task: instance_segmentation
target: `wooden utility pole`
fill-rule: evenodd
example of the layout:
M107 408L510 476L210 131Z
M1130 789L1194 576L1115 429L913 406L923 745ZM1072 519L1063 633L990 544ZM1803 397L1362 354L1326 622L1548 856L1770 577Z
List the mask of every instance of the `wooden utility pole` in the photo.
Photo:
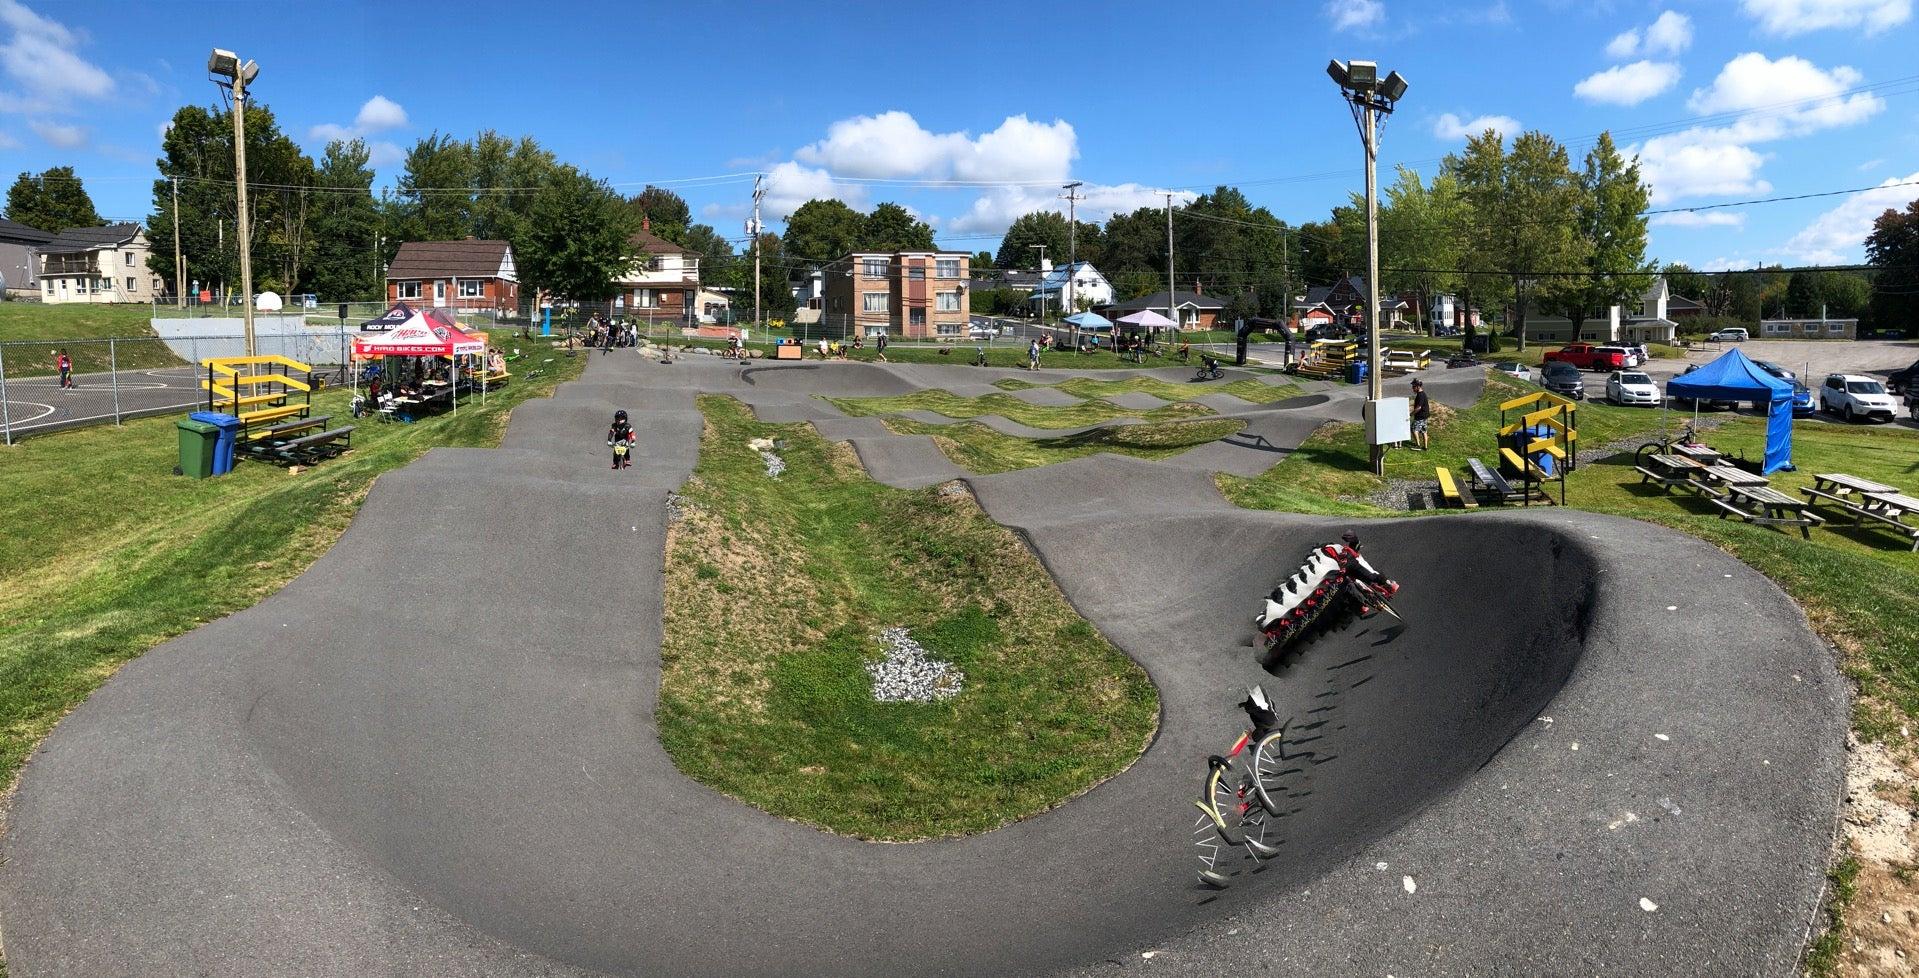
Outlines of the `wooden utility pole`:
M176 262L176 298L178 307L185 308L187 289L186 267L181 246L180 219L177 175L169 179L172 185L172 212L173 234Z
M1168 317L1173 323L1171 329L1175 338L1180 328L1177 312L1174 265L1174 244L1172 214L1172 192L1166 192L1167 243L1168 249Z
M756 328L761 328L762 319L761 294L761 257L763 250L761 243L761 222L760 218L761 206L765 191L763 185L763 175L756 175L753 196L753 212L750 231L753 240L754 260L754 323Z

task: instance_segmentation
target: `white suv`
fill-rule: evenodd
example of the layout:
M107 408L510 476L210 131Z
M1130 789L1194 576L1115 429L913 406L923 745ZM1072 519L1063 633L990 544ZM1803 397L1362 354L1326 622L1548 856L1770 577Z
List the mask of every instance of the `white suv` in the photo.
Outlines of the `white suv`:
M1892 421L1896 411L1895 401L1880 381L1873 378L1859 375L1829 374L1826 379L1819 395L1821 409L1826 412L1839 414L1849 421L1865 418Z

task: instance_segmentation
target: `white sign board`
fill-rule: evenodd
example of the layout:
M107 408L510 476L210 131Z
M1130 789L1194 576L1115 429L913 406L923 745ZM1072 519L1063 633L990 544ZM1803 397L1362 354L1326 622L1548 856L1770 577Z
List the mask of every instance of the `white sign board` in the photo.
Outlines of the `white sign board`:
M1405 397L1393 397L1366 402L1364 406L1365 425L1369 444L1382 445L1402 443L1411 440L1411 400Z

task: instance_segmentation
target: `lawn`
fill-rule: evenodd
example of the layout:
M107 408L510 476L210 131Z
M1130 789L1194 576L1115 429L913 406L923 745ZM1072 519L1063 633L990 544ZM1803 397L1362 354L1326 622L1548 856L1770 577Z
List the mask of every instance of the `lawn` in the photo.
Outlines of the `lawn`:
M1144 750L1157 726L1157 695L1143 671L1075 614L1044 569L1013 533L990 521L967 493L892 490L868 479L847 447L826 443L807 424L761 424L737 401L707 395L699 403L707 419L698 468L683 490L687 511L669 536L658 729L662 743L688 775L774 814L865 839L908 840L983 831L1047 809L1124 769ZM933 656L964 673L957 696L929 702L877 702L866 665L880 657L879 633L903 627ZM749 440L775 438L786 470L773 479Z
M296 475L267 464L243 463L228 477L195 481L170 475L177 453L173 416L36 437L0 451L0 523L9 529L0 536L0 783L11 783L25 758L56 722L126 661L179 634L257 602L296 576L329 547L346 526L374 478L439 445L486 446L496 445L513 404L550 393L555 383L577 373L583 359L561 361L554 375L515 384L451 415L415 424L359 424L350 453ZM328 391L315 397L317 412L345 419L348 391Z
M1254 379L1242 379L1223 385L1215 384L1199 385L1170 382L1149 376L1133 376L1115 380L1098 380L1091 378L1077 378L1051 386L1068 394L1086 399L1103 398L1124 393L1143 393L1169 401L1182 401L1199 394L1228 394L1253 403L1266 404L1288 399L1303 394L1303 388L1293 383L1273 385ZM995 386L1011 391L1047 386L1031 383L1015 377L997 382Z
M1062 429L1080 427L1123 417L1155 421L1166 421L1213 415L1212 409L1196 403L1181 401L1150 409L1127 408L1104 400L1090 400L1071 405L1055 406L1033 404L1008 394L988 394L975 397L963 397L941 389L928 389L901 396L858 398L827 398L839 409L851 416L874 416L898 414L910 410L928 410L954 419L968 419L993 414L1036 428Z
M897 433L930 436L950 460L974 473L989 474L1055 463L1106 451L1148 459L1164 458L1237 433L1246 423L1240 418L1214 418L1105 427L1067 436L1030 439L1006 435L980 424L935 425L893 417L885 423Z
M56 374L52 351L64 347L74 359L76 372L83 373L106 370L115 359L122 369L151 369L183 363L164 343L154 337L149 323L151 307L144 304L47 304L13 301L0 303L0 355L4 357L6 378ZM107 338L131 339L108 346Z

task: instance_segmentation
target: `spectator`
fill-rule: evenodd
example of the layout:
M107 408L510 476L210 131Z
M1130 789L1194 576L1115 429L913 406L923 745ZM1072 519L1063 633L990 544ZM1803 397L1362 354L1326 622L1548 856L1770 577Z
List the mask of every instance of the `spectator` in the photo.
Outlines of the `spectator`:
M1029 342L1029 346L1028 355L1029 361L1028 370L1036 370L1039 368L1041 345L1039 340L1036 339Z
M59 387L64 390L78 389L72 378L72 360L67 351L63 348L55 352L55 362L59 377Z
M887 362L886 351L889 342L888 336L885 332L881 332L876 339L875 347L877 359L883 362Z
M1412 433L1415 450L1424 452L1429 448L1428 424L1430 416L1430 401L1424 389L1423 381L1415 378L1411 383L1414 394L1412 404Z

